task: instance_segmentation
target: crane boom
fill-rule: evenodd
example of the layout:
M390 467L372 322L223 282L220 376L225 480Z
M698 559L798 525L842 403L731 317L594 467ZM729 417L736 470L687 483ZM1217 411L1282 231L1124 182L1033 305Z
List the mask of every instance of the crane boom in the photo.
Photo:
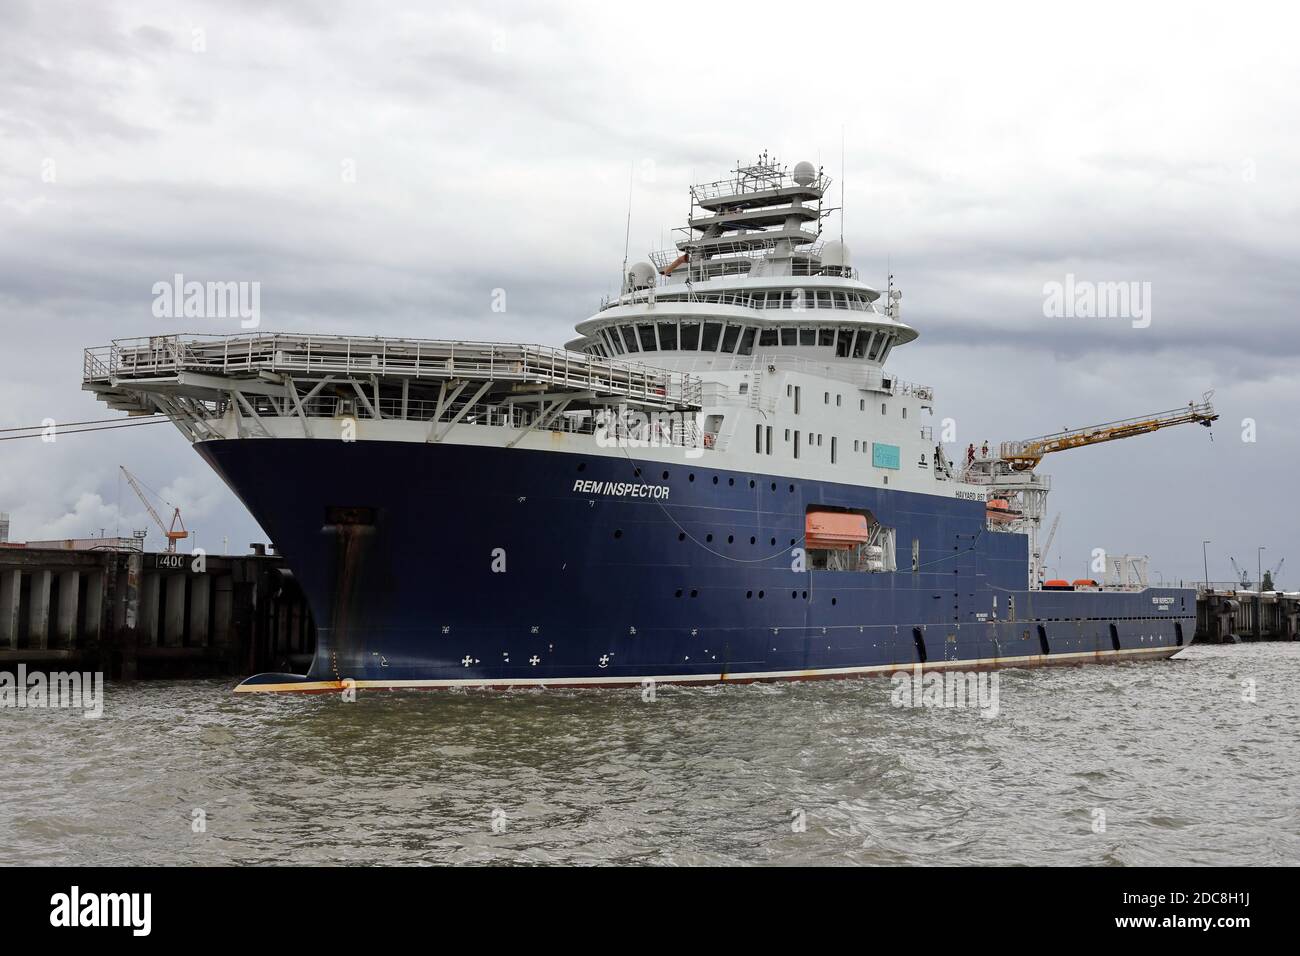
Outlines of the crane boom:
M1076 429L1070 429L1022 441L1001 443L999 457L1014 471L1029 471L1036 467L1045 455L1063 450L1136 436L1187 423L1198 423L1207 427L1219 417L1210 402L1211 392L1206 392L1200 404L1189 402L1187 406L1162 412Z
M174 509L172 524L170 529L164 524L159 514L147 497L144 491L134 476L124 466L118 465L128 483L168 542L167 551L170 553L175 551L177 541L188 537L188 533L181 520L179 508ZM176 531L179 523L180 530Z

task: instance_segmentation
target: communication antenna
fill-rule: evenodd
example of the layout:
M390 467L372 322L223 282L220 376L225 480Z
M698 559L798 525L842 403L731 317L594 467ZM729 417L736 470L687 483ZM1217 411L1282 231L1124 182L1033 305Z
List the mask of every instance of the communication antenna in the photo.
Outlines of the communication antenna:
M841 132L841 197L840 238L841 246L843 246L844 240L845 200L845 128L842 123Z
M621 273L618 286L618 294L621 298L627 284L627 265L630 242L630 223L631 219L633 187L635 164L631 164L629 171L629 184L625 238L625 247Z

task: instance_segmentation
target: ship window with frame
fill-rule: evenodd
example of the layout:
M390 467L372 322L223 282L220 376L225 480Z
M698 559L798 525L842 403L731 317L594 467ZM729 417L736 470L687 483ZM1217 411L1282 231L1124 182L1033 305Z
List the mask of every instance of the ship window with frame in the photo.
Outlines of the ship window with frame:
M840 291L834 292L834 295L836 308L848 310L850 306L848 293Z
M701 341L701 351L708 352L716 352L721 338L721 323L717 322L704 322L703 331Z
M604 329L603 332L613 355L617 356L623 354L622 342L615 328Z
M763 426L761 423L755 425L756 454L762 454L763 450Z
M755 340L758 330L752 327L745 328L737 354L747 356L752 354Z
M824 393L824 404L829 405L830 394L828 391Z
M697 322L683 321L681 325L680 334L680 345L682 350L691 351L697 351L699 347L700 331L700 324Z
M629 353L639 352L639 348L634 328L630 326L624 326L619 328L623 336L623 340L626 348Z
M774 328L766 328L761 331L759 342L759 347L773 347L778 345L778 329Z
M678 347L678 335L676 322L659 322L658 326L659 346L660 350L669 351L675 351Z
M766 454L770 456L772 453L773 426L765 426Z
M794 410L795 414L799 414L801 410L801 386L794 386Z
M879 361L883 364L892 347L892 344L886 347L882 352Z
M864 358L868 342L871 334L865 330L859 330L854 341L852 351L852 358L856 359L860 359Z
M794 440L793 457L797 460L800 456L800 433L796 430L794 433Z
M781 343L782 346L794 346L798 345L798 329L786 327L780 329Z
M816 346L816 329L810 328L801 328L799 331L799 345L804 346Z
M818 345L822 347L833 347L834 345L836 330L832 328L824 328L819 330L818 335Z
M833 464L837 463L837 438L833 435L832 437L830 449L831 463Z
M859 408L860 411L865 411L865 399L860 399Z
M833 307L833 300L830 292L826 290L818 290L816 293L816 307L820 309L824 308L828 309Z
M730 324L726 324L722 339L721 352L725 354L731 354L735 352L741 329L742 327Z
M637 326L641 348L642 352L653 352L657 349L655 328L653 324L648 323Z
M854 333L852 329L840 329L836 344L836 357L843 358L849 357Z

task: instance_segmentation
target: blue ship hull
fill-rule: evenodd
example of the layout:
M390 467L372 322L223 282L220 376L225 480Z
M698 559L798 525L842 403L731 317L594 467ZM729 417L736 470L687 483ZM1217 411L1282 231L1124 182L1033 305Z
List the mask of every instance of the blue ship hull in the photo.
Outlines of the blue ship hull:
M246 504L300 580L318 626L317 653L307 676L261 675L240 685L242 690L326 690L349 678L361 686L487 686L615 684L834 677L911 667L968 669L1171 656L1192 639L1196 596L1188 589L1154 588L1139 592L1029 591L1026 536L986 531L984 502L716 469L694 462L661 463L556 452L403 442L260 439L205 441L195 446ZM801 544L809 505L870 510L883 525L897 528L897 572L793 571L791 550ZM912 568L912 540L918 543L917 569Z

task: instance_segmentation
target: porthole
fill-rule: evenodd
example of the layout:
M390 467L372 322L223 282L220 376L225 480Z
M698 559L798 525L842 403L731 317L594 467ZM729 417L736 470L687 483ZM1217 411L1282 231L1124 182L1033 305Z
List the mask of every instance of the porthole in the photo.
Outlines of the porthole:
M774 482L770 485L771 491L775 492L777 488L776 483Z
M692 473L688 475L688 479L691 483L695 481L695 475Z
M686 534L683 532L679 532L678 538L679 542L686 540Z
M765 591L761 590L758 593L758 598L763 599L765 595Z
M796 591L792 591L791 595L792 599L797 599L798 597L798 592Z
M706 542L712 543L713 539L713 535L714 534L710 533L706 535Z
M808 596L808 592L803 590L802 594L802 598L806 600Z
M831 603L834 607L837 603L837 599L833 597L832 596Z
M712 479L712 483L716 486L719 482L718 476L714 475Z
M749 481L749 488L754 489L756 486L756 482L752 479L750 480Z
M734 535L728 535L727 539L727 543L730 544L734 543Z
M789 486L789 492L792 493L795 491L795 487L792 483Z
M752 599L753 595L753 591L751 590L746 592L746 598L748 599Z
M775 546L776 544L776 537L771 537L770 542L771 546Z
M735 483L734 478L729 478L728 483L729 486L734 486Z
M693 588L690 592L690 598L694 598L698 596L698 590Z
M662 479L664 480L668 480L669 476L669 472L666 470L662 472Z
M756 537L751 535L750 540L750 544L752 545L756 544Z
M621 529L616 529L613 534L614 539L619 539L622 537L623 533Z
M675 598L681 598L683 594L683 589L676 589L675 594Z
M586 466L586 462L580 462L577 466L577 472L581 472L585 471Z

